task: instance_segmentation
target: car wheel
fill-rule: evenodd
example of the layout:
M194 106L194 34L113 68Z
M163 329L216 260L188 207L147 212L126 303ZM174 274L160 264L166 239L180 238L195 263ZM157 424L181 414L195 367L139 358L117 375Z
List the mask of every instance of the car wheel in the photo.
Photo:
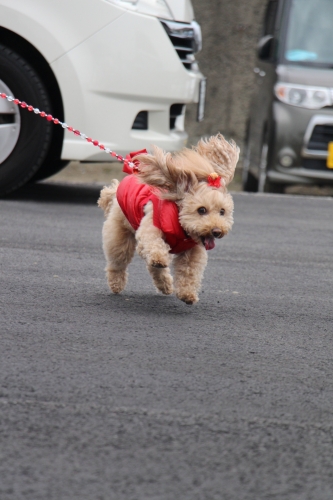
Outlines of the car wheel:
M37 172L30 180L31 183L40 181L48 178L54 175L66 167L70 162L69 160L51 159L50 158L49 162L47 157L46 159L41 167Z
M269 146L267 138L266 134L262 144L260 160L259 168L258 187L258 192L263 193L263 192L270 193L284 193L285 185L277 183L273 183L268 180L267 173L267 167L269 151Z
M0 99L0 195L7 194L22 186L29 181L41 166L48 152L52 138L52 124L42 119L34 113L19 107L6 99ZM16 97L47 113L51 113L51 103L44 85L42 81L31 65L14 51L0 44L0 92L10 96Z
M29 182L37 182L45 179L54 175L60 171L67 166L70 162L70 160L61 160L61 153L63 145L64 133L64 129L59 126L54 126L52 132L52 142L49 148L47 155L42 164L34 176L30 180Z
M249 125L247 129L245 141L245 151L243 163L242 176L242 182L243 190L247 192L258 192L258 181L255 177L250 171L251 158L251 154L249 140Z

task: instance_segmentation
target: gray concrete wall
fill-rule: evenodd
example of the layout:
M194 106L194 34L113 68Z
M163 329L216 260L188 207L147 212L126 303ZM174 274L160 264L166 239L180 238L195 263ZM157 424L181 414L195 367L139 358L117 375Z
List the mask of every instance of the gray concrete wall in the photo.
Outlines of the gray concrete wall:
M201 71L207 78L206 114L204 122L196 123L196 106L192 105L187 108L186 128L190 136L189 144L193 144L202 136L211 135L220 132L229 138L234 138L238 144L242 147L249 104L254 82L255 50L262 23L266 0L192 0L196 18L201 26L203 35L203 50L197 56Z

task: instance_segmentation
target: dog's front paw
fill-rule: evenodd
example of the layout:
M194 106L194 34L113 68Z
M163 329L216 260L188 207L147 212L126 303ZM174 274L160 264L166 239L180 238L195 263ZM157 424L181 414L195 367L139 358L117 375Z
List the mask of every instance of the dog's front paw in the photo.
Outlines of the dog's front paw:
M160 269L168 267L168 264L164 263L165 262L155 261L151 261L149 265L152 267L156 268L160 268Z
M107 279L109 287L113 293L118 294L123 291L126 285L127 281L128 273L125 271L117 271L108 269L106 270L107 278Z
M168 267L170 262L170 258L168 254L164 254L156 252L152 253L150 253L147 259L147 264L152 267L161 269L166 268Z
M197 302L198 302L199 299L197 294L192 292L186 292L188 293L182 292L178 292L176 295L178 299L179 299L184 302L188 305L192 305Z

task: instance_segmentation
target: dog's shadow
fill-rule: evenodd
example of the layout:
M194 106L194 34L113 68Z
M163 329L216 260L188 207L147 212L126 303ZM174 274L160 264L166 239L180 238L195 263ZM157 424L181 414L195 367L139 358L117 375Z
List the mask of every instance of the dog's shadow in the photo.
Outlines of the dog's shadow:
M94 303L104 312L108 310L115 311L124 315L135 316L162 317L168 321L172 316L198 318L206 315L209 309L211 317L220 315L220 303L215 300L203 288L199 293L199 302L189 306L177 298L175 294L169 295L164 295L156 291L148 276L143 260L136 254L129 268L129 280L126 288L121 294L113 294L105 284L105 292L100 290L96 290ZM135 275L136 279L131 277Z
M109 293L102 296L99 294L96 298L96 302L99 308L104 311L108 309L124 314L132 316L157 316L167 318L174 316L185 316L202 313L202 307L201 303L190 306L182 302L174 296L166 296L145 292L137 293L125 292L118 295Z

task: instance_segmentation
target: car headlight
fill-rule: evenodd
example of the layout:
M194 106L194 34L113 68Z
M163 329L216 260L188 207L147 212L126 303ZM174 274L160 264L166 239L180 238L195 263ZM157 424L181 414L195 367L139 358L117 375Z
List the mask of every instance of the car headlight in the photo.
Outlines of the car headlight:
M274 89L276 97L281 101L290 105L311 109L320 109L326 106L332 106L332 100L331 89L324 87L317 87L280 83L276 84Z
M173 19L172 14L165 0L107 0L110 2L121 7L144 14L145 14L165 19Z

